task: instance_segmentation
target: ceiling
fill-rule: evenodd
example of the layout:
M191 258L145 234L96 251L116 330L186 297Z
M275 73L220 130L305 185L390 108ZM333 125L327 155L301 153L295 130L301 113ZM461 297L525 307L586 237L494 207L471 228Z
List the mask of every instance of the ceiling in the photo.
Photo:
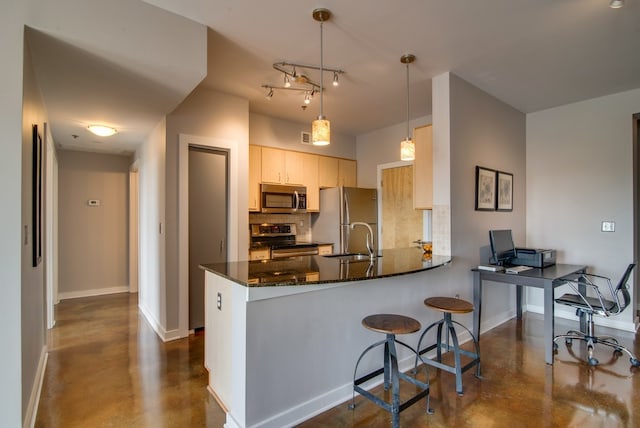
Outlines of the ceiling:
M609 9L607 0L449 0L445 1L405 0L300 1L198 0L147 0L143 2L116 0L106 3L120 17L131 9L140 9L140 19L150 20L149 14L163 13L162 37L176 37L178 32L171 24L172 15L184 26L185 17L206 27L207 57L206 75L200 86L249 99L250 111L308 125L320 113L317 95L305 111L300 94L277 90L270 101L262 84L281 86L284 77L271 66L280 61L320 65L320 25L312 17L313 8L326 7L334 14L324 25L324 67L344 69L338 88L329 85L332 76L325 73L324 113L331 121L333 131L354 136L406 121L406 73L399 57L410 52L418 58L410 67L410 112L412 118L431 114L431 78L449 71L525 113L640 87L640 0L627 0L623 9ZM130 57L97 54L82 36L83 28L57 26L43 18L30 36L36 72L48 110L55 141L62 147L108 152L113 145L83 135L84 142L70 136L84 130L75 119L88 110L103 112L108 118L110 109L119 108L120 152L131 151L201 80L197 72L186 73L186 83L166 91L181 74L163 73L166 67L193 70L190 57L168 65L176 49L190 53L192 44L177 44L172 52L164 52L165 64L151 64L144 73L130 72ZM87 96L93 81L102 82L108 98ZM108 35L114 32L127 44L121 24L98 28ZM141 63L150 50L142 45L139 57ZM70 73L67 65L76 61L82 65ZM65 31L74 31L74 37L63 40ZM69 6L82 0L64 0Z

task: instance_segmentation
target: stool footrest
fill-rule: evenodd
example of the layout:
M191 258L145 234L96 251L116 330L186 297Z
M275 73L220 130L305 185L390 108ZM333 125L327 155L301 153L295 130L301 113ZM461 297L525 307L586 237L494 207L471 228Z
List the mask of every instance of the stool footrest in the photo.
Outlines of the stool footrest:
M353 396L350 408L355 408L355 394L356 392L365 398L370 400L375 404L392 414L392 424L393 428L399 428L400 422L399 418L400 412L407 408L421 399L427 396L427 413L433 413L429 406L429 380L427 375L426 382L421 381L400 371L398 365L398 357L396 345L399 345L409 349L416 358L420 358L416 350L410 346L396 339L395 334L387 331L385 340L372 344L364 350L358 359L354 371ZM384 366L369 373L357 378L358 367L364 355L376 347L384 344ZM360 385L380 375L384 375L384 389L387 390L390 388L392 393L391 401L386 401L361 387ZM400 399L400 380L408 382L421 389L412 396L403 402Z
M354 390L360 394L386 410L393 413L393 403L388 402L378 397L360 386L363 383L383 373L385 368L381 368L354 380ZM423 390L403 402L399 403L398 412L402 411L421 399L429 395L429 385L422 382L404 373L399 372L398 377L403 380L409 382Z
M460 348L457 351L461 354L479 361L479 357L477 353ZM448 352L455 352L454 347L445 343L441 343L440 346L441 350ZM437 343L430 346L418 352L420 356L438 347ZM428 360L431 361L433 360Z

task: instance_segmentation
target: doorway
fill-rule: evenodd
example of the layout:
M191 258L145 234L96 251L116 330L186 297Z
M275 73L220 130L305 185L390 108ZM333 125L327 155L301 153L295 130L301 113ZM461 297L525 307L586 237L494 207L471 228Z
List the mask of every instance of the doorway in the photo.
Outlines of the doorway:
M423 211L414 209L413 204L413 165L405 162L382 165L379 168L379 192L381 196L380 213L380 223L382 248L404 248L416 245L413 241L425 239Z
M189 331L204 327L204 271L198 267L202 264L227 261L227 231L228 221L227 216L228 194L228 152L220 149L190 145L188 158L189 228L188 236L189 248Z

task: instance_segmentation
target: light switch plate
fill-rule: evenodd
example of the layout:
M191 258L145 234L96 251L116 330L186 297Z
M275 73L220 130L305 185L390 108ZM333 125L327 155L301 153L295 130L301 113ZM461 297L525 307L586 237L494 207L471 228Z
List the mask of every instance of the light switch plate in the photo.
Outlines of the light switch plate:
M604 232L614 232L615 230L615 222L613 221L602 221L601 227L601 231Z

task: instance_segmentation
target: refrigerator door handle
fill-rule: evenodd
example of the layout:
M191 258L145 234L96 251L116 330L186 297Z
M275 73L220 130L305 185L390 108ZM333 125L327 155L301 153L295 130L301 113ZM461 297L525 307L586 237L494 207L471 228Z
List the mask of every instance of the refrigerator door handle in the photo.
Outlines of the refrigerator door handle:
M343 201L344 207L343 206L345 217L345 223L347 226L351 224L350 220L349 205L349 200L348 193L344 193Z

